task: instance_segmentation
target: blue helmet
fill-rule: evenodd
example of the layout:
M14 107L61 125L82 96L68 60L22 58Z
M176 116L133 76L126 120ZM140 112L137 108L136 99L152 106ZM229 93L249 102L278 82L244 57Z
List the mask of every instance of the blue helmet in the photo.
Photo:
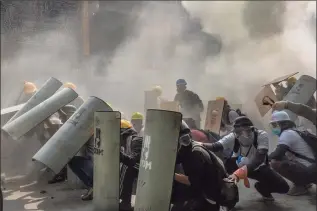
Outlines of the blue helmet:
M179 79L176 81L176 85L187 85L187 81L186 83L185 79Z

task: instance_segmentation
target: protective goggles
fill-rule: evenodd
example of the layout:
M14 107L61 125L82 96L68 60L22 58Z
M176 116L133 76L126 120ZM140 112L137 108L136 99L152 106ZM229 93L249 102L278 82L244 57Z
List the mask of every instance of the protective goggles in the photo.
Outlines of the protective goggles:
M233 132L237 135L235 136L242 136L240 135L248 136L252 131L253 127L247 126L249 127L235 127Z
M188 134L183 134L185 135L181 135L179 138L179 142L181 146L187 146L191 143L191 139L192 140L190 135Z
M278 128L279 126L278 122L270 122L269 126L272 128Z

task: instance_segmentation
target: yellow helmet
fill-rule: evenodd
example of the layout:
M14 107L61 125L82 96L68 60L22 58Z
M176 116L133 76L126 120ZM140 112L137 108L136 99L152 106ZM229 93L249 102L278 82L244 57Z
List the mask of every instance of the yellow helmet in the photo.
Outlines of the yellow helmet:
M73 83L69 82L66 82L64 85L65 89L66 88L76 89L76 87Z
M24 93L26 94L30 94L38 90L37 89L37 88L35 84L30 82L25 81L24 84Z
M152 91L154 91L159 94L157 95L160 96L162 95L162 90L161 86L160 86L156 85L158 86L153 87Z
M127 120L122 119L121 122L121 127L120 125L121 129L129 129L133 127L131 123Z
M216 97L216 100L227 100L223 97Z
M131 120L143 120L144 117L143 116L140 112L134 112L131 117Z
M293 84L295 84L297 80L295 77L291 77L287 79L287 82Z

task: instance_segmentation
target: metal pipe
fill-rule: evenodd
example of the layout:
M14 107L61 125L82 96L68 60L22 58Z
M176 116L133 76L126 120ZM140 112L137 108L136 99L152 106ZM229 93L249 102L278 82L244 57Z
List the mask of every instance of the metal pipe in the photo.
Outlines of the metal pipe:
M42 87L42 88L37 91L25 104L7 123L9 123L11 122L18 117L27 112L44 101L50 97L62 86L62 81L61 83L58 79L51 77L52 78L48 79Z
M46 143L32 158L34 160L42 163L52 170L55 174L59 173L62 169L77 153L93 134L94 116L94 111L112 111L111 107L108 106L105 102L100 99L96 97L89 97L82 105L63 125Z
M42 122L61 108L79 96L73 89L68 88L64 88L62 91L58 92L54 95L43 102L39 104L27 112L10 122L3 127L2 130L9 134L14 140L17 140L28 132Z
M179 133L182 119L182 114L178 112L149 109L147 111L145 127L145 133L140 164L138 179L136 198L134 210L168 211L170 210L170 203L174 174Z
M109 112L95 112L95 139L94 156L94 188L93 186L94 194L94 201L93 199L94 207L94 211L119 211L119 179L120 163L119 159L120 147L120 127L121 113L117 111L111 111Z

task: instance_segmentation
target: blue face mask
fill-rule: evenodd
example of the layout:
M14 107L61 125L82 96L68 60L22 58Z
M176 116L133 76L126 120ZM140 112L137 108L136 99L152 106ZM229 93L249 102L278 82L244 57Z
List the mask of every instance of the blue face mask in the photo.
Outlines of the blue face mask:
M281 133L281 129L279 128L272 128L272 133L275 135L279 136Z

